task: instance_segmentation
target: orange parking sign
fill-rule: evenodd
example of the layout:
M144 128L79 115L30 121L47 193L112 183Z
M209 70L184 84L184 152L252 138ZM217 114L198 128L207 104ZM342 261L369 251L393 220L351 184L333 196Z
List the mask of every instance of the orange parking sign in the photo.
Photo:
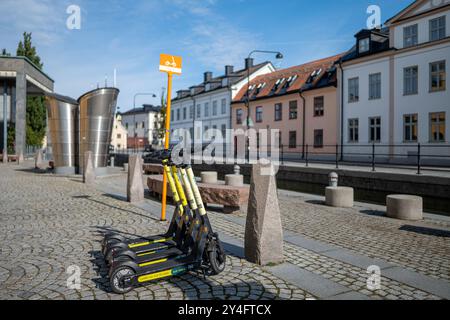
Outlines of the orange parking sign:
M161 54L160 57L160 65L159 70L163 72L165 72L177 74L181 74L182 72L182 58L178 56L176 56L165 54Z

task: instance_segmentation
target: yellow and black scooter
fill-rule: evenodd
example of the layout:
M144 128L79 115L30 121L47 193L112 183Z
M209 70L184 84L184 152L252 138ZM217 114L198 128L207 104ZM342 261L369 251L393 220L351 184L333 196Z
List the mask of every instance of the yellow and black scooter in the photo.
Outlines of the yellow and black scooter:
M118 235L108 235L104 237L102 252L105 258L106 263L110 265L115 256L127 256L133 259L139 257L143 260L146 256L176 247L181 248L183 244L186 233L193 218L193 213L190 209L182 186L177 173L177 168L170 160L170 153L166 152L163 156L163 166L168 178L169 184L176 207L168 230L165 234L132 240L128 240Z
M185 252L188 245L189 238L188 233L189 227L193 220L194 216L199 214L197 209L188 207L188 201L178 175L178 168L166 158L163 163L169 161L168 165L164 165L167 174L169 185L172 191L174 200L177 204L177 208L174 214L179 216L174 223L176 223L173 239L168 242L143 244L141 246L130 248L128 244L127 248L122 243L114 245L107 253L105 259L107 259L107 264L111 265L113 261L125 257L133 260L140 264L147 263L172 256L179 255L181 251ZM171 169L170 173L169 165ZM160 244L166 244L163 246Z
M110 281L111 289L117 293L125 293L130 291L134 287L145 284L153 280L176 276L191 271L202 271L204 275L215 275L220 273L224 270L226 262L226 256L224 252L223 247L217 233L213 233L191 166L185 166L180 169L180 173L183 181L184 190L191 209L197 213L189 227L184 243L183 247L176 256L172 256L159 259L155 259L155 254L145 262L124 256L114 260L110 268Z

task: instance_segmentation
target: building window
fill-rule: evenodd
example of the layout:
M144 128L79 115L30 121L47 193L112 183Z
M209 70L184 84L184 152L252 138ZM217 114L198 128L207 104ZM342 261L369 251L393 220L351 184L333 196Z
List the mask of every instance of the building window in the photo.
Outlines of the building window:
M294 149L292 148L296 148L297 144L297 132L295 131L290 131L289 134L289 148Z
M430 113L430 142L445 142L446 138L445 137L446 126L445 125L445 112L440 112L438 113Z
M217 111L218 106L217 101L213 101L212 111L212 115L215 116L217 116L217 113L218 109Z
M430 41L434 41L442 39L446 37L446 16L442 16L431 20L429 21L430 37Z
M379 117L372 117L374 118L369 118L369 142L373 142L372 143L381 141L381 118Z
M263 122L263 110L261 106L257 106L259 107L256 107L256 122L259 123Z
M141 128L144 129L145 129L145 124L144 120L141 124Z
M236 112L236 124L241 125L242 125L242 119L243 113L242 109L237 109Z
M404 68L404 95L410 95L417 94L418 92L418 67L416 66L412 66L414 67L410 67Z
M125 128L128 130L129 125L127 124L129 123L125 123Z
M298 115L298 105L297 100L294 100L289 102L289 119L292 120L297 119Z
M183 120L186 120L187 116L187 109L185 106L183 109Z
M206 126L204 128L204 136L207 140L209 137L209 131L208 133L209 128L210 127Z
M205 103L204 106L205 110L204 111L204 115L205 117L209 117L209 103Z
M321 129L319 130L314 130L314 148L323 148L323 130Z
M357 119L349 119L348 122L348 134L349 136L348 141L351 142L358 142L359 140L359 120Z
M404 27L403 30L404 47L409 47L414 46L418 44L418 26L417 24L406 27Z
M201 106L199 103L197 106L196 113L197 113L196 115L197 119L200 119L201 117Z
M370 49L370 40L369 38L359 39L359 53L364 53L369 51Z
M369 77L369 98L370 100L379 99L381 98L381 73L378 73L374 74L370 74Z
M430 63L430 91L444 91L446 88L446 65L445 61L442 61L438 62Z
M324 116L324 97L322 96L318 97L315 97L314 100L314 116L316 117L320 117Z
M282 103L279 103L275 104L275 121L281 121L282 119Z
M190 137L189 138L191 139L189 139L191 142L194 137L194 129L192 126L189 130L189 133Z
M222 114L226 114L226 100L225 98L221 100L221 112Z
M171 110L170 117L171 117L171 121L175 121L176 119L174 117L174 112L175 111Z
M180 119L180 114L181 110L179 109L177 109L177 121L181 120Z
M194 105L191 105L189 109L190 110L189 113L189 118L192 119L194 118Z
M121 139L122 138L121 134L117 134L117 139Z
M411 114L407 115L404 115L404 142L417 142L418 138L418 125L417 127L418 121L418 115L416 114Z
M359 101L359 79L357 76L356 78L352 78L348 80L348 85L349 95L348 99L349 103Z

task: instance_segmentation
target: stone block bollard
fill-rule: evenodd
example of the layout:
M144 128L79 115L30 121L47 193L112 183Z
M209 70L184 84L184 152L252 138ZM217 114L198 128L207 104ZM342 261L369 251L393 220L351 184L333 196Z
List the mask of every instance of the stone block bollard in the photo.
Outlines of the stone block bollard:
M344 208L350 208L354 206L354 192L353 188L345 187L327 187L325 194L326 201L326 205L333 207Z
M127 202L136 202L143 201L144 199L143 173L142 170L143 164L142 158L138 155L132 155L129 159L129 163L127 183Z
M217 184L218 182L218 176L217 172L211 171L207 171L209 172L201 172L201 182L207 184Z
M128 172L129 168L129 164L128 163L124 163L123 166L123 170L124 172Z
M243 175L234 174L230 174L225 176L225 184L229 186L240 187L244 185L244 179Z
M8 155L6 149L4 149L2 153L2 162L4 163L8 163Z
M36 152L35 159L35 169L43 169L44 165L43 157L43 153L42 149L40 149Z
M24 156L22 151L20 149L17 160L17 164L19 165L23 163L24 163Z
M404 220L418 221L423 219L423 200L420 196L404 195L389 195L386 200L387 210L387 217Z
M245 231L245 256L248 261L261 265L275 264L283 262L283 233L277 194L277 187L272 163L270 167L259 164L255 164L252 168L251 182L247 217ZM269 175L267 171L273 173Z
M84 155L83 172L83 183L88 184L93 184L95 180L96 177L95 170L93 162L93 152L91 151L86 151Z

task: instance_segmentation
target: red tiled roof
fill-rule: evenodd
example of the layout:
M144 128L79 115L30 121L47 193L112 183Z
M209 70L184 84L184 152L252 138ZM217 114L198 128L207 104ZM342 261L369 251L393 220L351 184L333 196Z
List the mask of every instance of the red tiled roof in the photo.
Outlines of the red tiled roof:
M296 66L280 70L257 77L250 82L250 86L255 85L256 87L261 84L265 84L264 88L261 89L259 93L255 95L255 89L250 92L251 100L265 98L267 98L278 95L291 93L297 91L305 85L312 72L316 70L323 69L320 75L314 79L313 85L321 79L333 65L344 54L339 54L337 55ZM247 86L244 86L239 92L234 99L233 102L243 102L246 98ZM287 80L290 76L297 76L297 79L287 88L282 89ZM277 81L282 78L286 79L279 87L276 91L272 91Z

